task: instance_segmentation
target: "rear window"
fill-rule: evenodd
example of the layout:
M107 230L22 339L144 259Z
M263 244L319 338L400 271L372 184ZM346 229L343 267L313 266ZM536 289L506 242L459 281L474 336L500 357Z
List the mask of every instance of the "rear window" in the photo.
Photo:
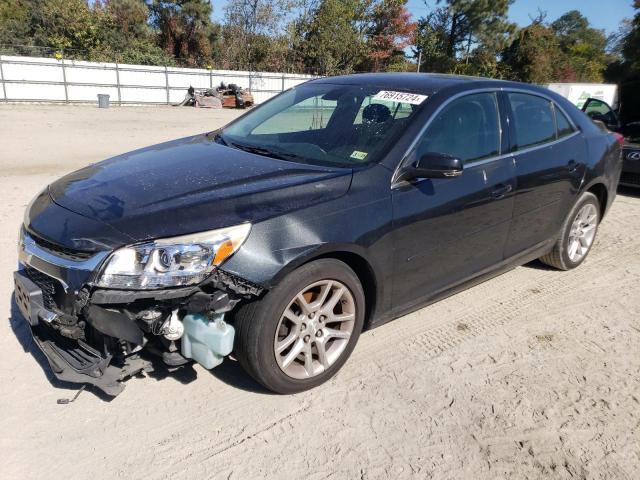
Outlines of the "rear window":
M550 101L538 96L518 93L509 93L508 96L514 118L517 149L519 150L533 146L543 144L555 140L556 131L552 106Z

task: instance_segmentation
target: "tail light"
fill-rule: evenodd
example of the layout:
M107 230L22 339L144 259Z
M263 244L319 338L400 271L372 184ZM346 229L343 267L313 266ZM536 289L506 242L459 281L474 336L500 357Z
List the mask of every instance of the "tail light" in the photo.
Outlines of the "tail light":
M620 146L624 146L625 140L623 135L614 132L613 134L616 140L620 145Z

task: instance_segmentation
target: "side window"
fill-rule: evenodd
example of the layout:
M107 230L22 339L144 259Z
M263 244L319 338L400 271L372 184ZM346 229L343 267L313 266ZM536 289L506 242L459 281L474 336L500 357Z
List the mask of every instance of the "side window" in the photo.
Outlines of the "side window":
M557 136L559 138L569 135L574 132L574 129L565 115L561 110L554 105L554 110L556 118Z
M321 130L325 128L328 122L337 106L337 100L325 100L320 96L308 98L298 103L297 103L268 119L253 130L251 134L266 134L299 132L311 130Z
M541 97L533 95L517 93L509 93L508 96L514 118L517 149L522 149L541 144L555 140L556 131L551 102Z
M458 158L467 163L472 161L499 155L501 138L497 98L496 93L487 93L471 94L452 101L434 118L417 147L416 155L418 158L429 152L447 154Z

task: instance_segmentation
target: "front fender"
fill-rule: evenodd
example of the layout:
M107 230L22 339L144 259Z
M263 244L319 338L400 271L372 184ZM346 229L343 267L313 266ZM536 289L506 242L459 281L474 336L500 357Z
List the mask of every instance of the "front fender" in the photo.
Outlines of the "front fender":
M336 244L335 243L314 245L304 249L292 249L280 252L283 256L284 261L280 270L272 278L269 286L274 286L280 283L280 281L290 273L305 264L318 258L327 257L334 257L338 258L348 256L354 256L365 262L372 272L375 278L380 278L381 272L381 266L375 266L369 258L367 250L357 245L351 244Z
M318 257L331 256L341 259L354 258L359 265L366 264L376 283L382 291L378 292L377 301L386 302L391 290L393 271L393 247L391 239L392 223L392 205L390 199L390 172L382 167L377 166L356 172L349 192L344 196L268 219L253 225L251 232L245 243L222 267L226 271L245 279L266 289L274 288L289 272Z

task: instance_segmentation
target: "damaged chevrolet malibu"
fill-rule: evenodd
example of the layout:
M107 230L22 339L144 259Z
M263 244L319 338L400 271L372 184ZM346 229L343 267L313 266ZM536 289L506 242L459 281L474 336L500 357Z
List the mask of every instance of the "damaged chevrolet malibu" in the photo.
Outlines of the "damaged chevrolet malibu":
M557 269L571 270L586 260L598 227L614 198L621 168L621 137L596 123L563 98L541 87L477 78L419 74L368 74L319 79L291 88L219 130L148 147L85 167L48 185L28 206L20 234L18 271L14 272L16 304L58 379L95 386L112 396L121 392L126 378L163 363L176 368L194 361L211 370L231 354L258 383L277 393L295 393L324 383L345 364L363 329L375 327L535 258Z

